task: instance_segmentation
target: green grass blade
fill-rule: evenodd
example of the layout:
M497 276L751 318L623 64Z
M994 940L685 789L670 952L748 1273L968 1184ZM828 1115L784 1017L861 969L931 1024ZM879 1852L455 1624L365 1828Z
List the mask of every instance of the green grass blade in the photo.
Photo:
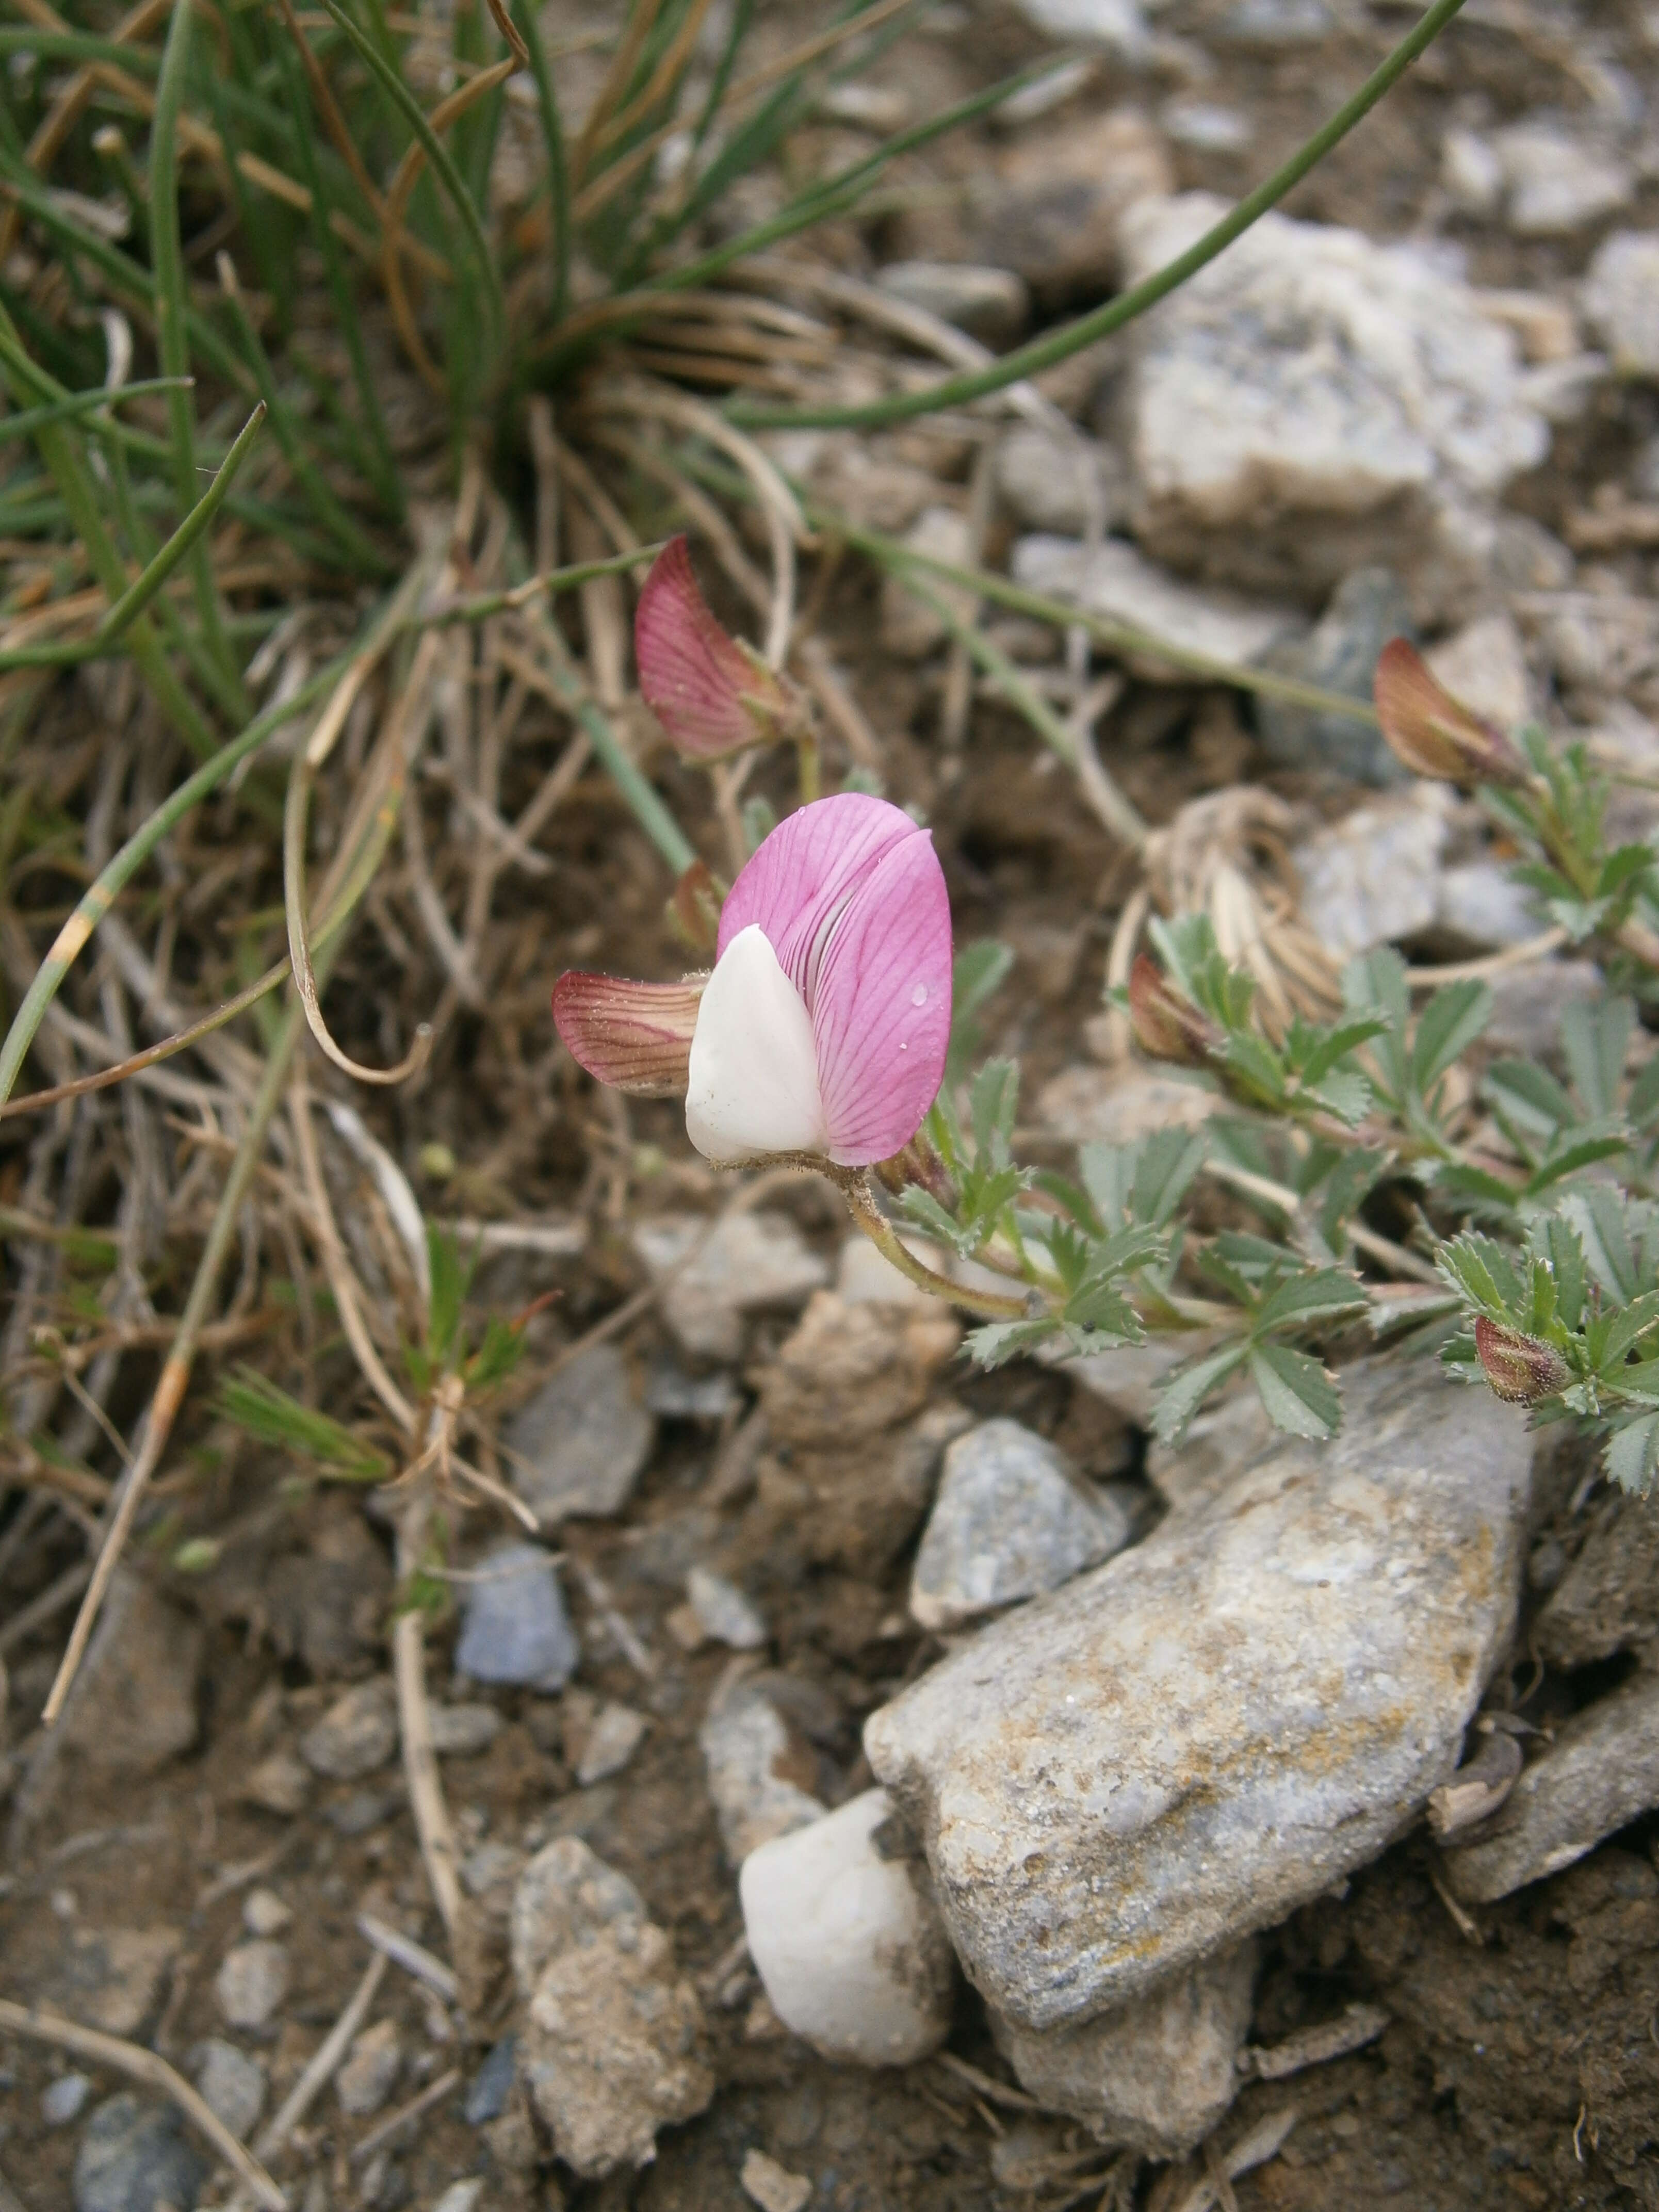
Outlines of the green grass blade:
M568 303L571 246L570 183L568 161L556 88L532 0L514 0L513 20L530 53L532 73L537 87L538 114L546 157L552 231L553 280L550 317L555 326L562 319Z
M179 216L177 125L188 64L192 0L174 0L162 61L149 145L150 226L159 360L163 374L172 379L188 379L191 365L186 291ZM203 635L215 659L232 681L241 714L248 709L237 664L222 626L222 616L207 546L198 538L189 558ZM195 447L195 417L192 393L188 386L168 392L167 404L173 451L173 469L181 522L200 496Z
M130 579L106 526L94 489L71 430L60 422L40 425L34 434L35 441L84 549L90 568L112 605L125 591ZM161 707L199 758L213 753L215 741L211 732L173 672L145 617L141 616L131 629L131 652ZM0 307L0 364L15 393L40 404L64 396L51 390L22 348L9 315Z
M300 427L278 389L271 364L237 289L228 284L225 295L246 356L256 380L276 437L300 487L319 522L356 568L382 578L394 571L396 565L373 541L341 502L314 464Z
M234 738L217 750L143 823L101 871L59 930L15 1016L0 1051L0 1103L9 1098L42 1019L72 965L128 882L184 817L222 785L276 730L327 694L361 656L376 652L389 631L408 623L419 577L418 571L383 606L360 643L315 672L291 697L269 706Z
M1014 349L981 370L963 373L919 391L860 406L793 409L736 400L725 410L732 421L750 428L878 428L935 411L965 405L1047 369L1121 329L1180 287L1231 244L1292 189L1366 116L1459 11L1464 0L1437 0L1359 89L1299 150L1184 252L1130 290L1061 329Z
M106 614L91 638L55 647L0 652L0 671L23 666L58 665L96 658L111 650L153 599L172 574L203 536L228 493L236 473L264 417L262 402L249 419L204 497Z
M433 131L408 84L337 0L322 0L322 4L379 82L422 147L432 173L460 221L471 252L473 275L482 294L489 322L488 343L491 356L498 359L505 339L506 317L500 278L477 205L448 153Z
M22 410L0 420L0 443L32 435L41 426L69 421L130 399L173 389L175 380L166 377L137 380L112 391L103 387L69 394L60 400Z

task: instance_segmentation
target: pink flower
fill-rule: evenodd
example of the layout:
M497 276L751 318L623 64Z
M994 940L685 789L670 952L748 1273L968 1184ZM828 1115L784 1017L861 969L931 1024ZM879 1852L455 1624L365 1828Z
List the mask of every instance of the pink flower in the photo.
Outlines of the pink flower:
M863 794L843 793L803 807L769 836L738 876L720 913L715 968L705 981L660 987L568 972L554 990L555 1021L573 1056L600 1081L657 1095L684 1089L688 1134L707 1158L728 1165L781 1155L806 1155L857 1168L890 1158L916 1133L942 1081L951 1020L951 929L947 892L930 836L896 807Z
M803 734L805 713L793 686L750 649L726 632L704 601L692 571L686 538L672 539L658 556L641 591L635 615L635 643L641 692L677 750L693 759L711 762L761 741Z

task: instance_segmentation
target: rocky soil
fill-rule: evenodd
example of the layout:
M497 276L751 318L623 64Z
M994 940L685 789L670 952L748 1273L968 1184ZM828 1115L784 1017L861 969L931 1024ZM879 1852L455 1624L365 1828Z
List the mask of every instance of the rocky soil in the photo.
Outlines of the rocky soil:
M0 1929L3 1991L162 2054L279 2178L295 2211L637 2206L641 2212L886 2212L1659 2207L1659 1516L1604 1490L1592 1459L1434 1370L1351 1353L1346 1432L1325 1450L1273 1437L1250 1401L1224 1403L1172 1454L1147 1440L1151 1358L970 1371L957 1325L844 1234L831 1193L786 1176L733 1209L661 1107L611 1122L567 1067L526 1146L491 1128L487 1054L478 1073L373 1110L425 1200L535 1220L542 1242L486 1261L473 1302L506 1314L551 1291L499 1424L499 1465L536 1531L477 1510L460 1520L429 1672L435 1752L459 1832L465 1941L447 1944L408 1806L386 1644L392 1540L381 1500L312 1484L203 1411L117 1587L60 1731L39 1730L82 1534L0 1506L0 1656L9 1673ZM1408 629L1463 696L1504 721L1535 711L1637 778L1659 774L1659 21L1650 7L1472 3L1409 84L1289 204L1130 336L1056 372L992 440L801 432L773 441L798 477L871 522L1184 647L1364 695L1382 640ZM1157 267L1302 138L1405 27L1400 9L1314 0L951 3L819 122L848 143L1064 41L1080 53L974 135L918 158L845 249L886 292L999 347ZM988 701L953 744L943 632L914 601L848 576L826 598L824 625L885 745L889 790L927 809L963 939L996 933L1017 957L985 1028L1024 1062L1032 1146L1044 1159L1201 1109L1201 1096L1126 1064L1098 1008L1107 946L1133 877L1057 766ZM1517 945L1540 929L1474 810L1399 781L1365 724L1242 695L1130 653L1096 714L1101 756L1156 823L1206 798L1248 828L1225 851L1293 884L1309 938L1334 958L1387 939L1432 960ZM0 2032L0 2212L144 2212L246 2202L169 2102L109 2064ZM527 1024L560 966L624 958L592 919L613 909L658 965L659 902L575 808L549 832L558 880L510 918L541 933ZM1562 1004L1600 979L1565 956L1495 977L1500 1048L1547 1054ZM1087 680L1023 617L993 615L991 633L1062 704ZM322 1403L351 1373L330 1345L312 1352ZM325 2087L290 2104L343 2017Z

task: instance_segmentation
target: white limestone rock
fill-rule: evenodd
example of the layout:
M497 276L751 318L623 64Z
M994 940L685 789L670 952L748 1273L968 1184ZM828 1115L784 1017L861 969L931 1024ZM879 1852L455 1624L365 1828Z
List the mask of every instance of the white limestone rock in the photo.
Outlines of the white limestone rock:
M1607 349L1616 374L1659 380L1659 232L1618 231L1604 240L1593 259L1583 289L1584 313Z
M930 1895L926 1870L902 1835L884 1790L867 1790L827 1816L757 1849L742 1863L739 1890L750 1950L773 2008L787 2027L827 2058L876 2066L912 2064L938 2049L949 2030L955 1976L950 1944Z

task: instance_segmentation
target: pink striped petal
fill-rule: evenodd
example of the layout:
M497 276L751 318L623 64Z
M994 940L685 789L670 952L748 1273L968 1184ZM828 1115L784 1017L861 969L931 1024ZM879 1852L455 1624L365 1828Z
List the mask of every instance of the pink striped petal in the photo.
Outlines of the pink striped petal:
M641 592L635 623L635 654L641 692L677 750L693 759L713 760L789 730L796 702L780 678L724 630L701 594L692 569L686 539L683 535L670 541L658 556Z
M842 1165L863 1166L892 1157L916 1133L939 1089L949 1042L951 1003L951 941L949 902L943 874L927 833L919 831L888 849L861 881L831 935L818 967L811 1008L830 1158Z
M639 1097L679 1096L687 1090L691 1044L705 980L674 984L655 984L568 970L556 982L551 1004L559 1035L580 1066L602 1083Z
M740 929L757 923L765 931L783 968L811 1009L818 967L830 933L863 878L887 854L906 842L919 840L931 852L927 836L902 810L880 799L853 792L816 801L788 817L768 836L738 875L722 909L717 949L721 953Z

